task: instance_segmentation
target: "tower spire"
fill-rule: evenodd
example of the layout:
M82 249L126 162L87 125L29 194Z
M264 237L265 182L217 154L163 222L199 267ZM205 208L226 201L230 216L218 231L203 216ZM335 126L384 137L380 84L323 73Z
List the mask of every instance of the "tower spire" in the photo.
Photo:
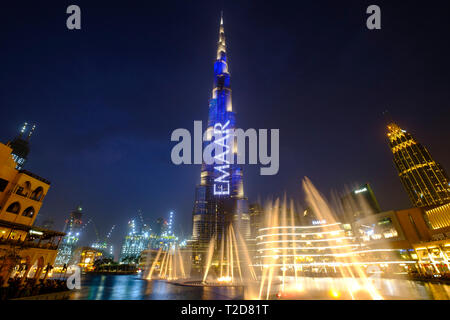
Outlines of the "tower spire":
M221 11L221 15L219 33L219 37L217 53L217 60L221 60L226 61L226 45L224 28L223 19L223 11Z
M27 135L27 140L29 140L32 135L33 134L36 127L36 123L35 125L34 123L30 131L29 132L28 137Z
M28 124L26 121L20 131L19 137L22 137L25 132L28 125Z

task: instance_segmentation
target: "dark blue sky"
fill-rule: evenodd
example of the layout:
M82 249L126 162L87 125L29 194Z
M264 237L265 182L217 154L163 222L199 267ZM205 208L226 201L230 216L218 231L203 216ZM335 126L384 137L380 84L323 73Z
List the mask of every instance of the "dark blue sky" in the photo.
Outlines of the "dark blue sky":
M88 217L92 217L103 236L113 224L118 224L113 237L118 247L127 222L141 208L148 223L175 210L175 228L187 235L191 233L191 216L195 186L199 181L200 166L173 166L170 161L170 133L177 128L193 129L193 120L205 120L213 82L213 70L220 12L223 7L233 89L233 106L237 113L238 126L245 128L280 128L280 170L278 176L259 176L259 166L244 168L245 194L252 200L285 193L302 201L301 178L307 175L325 195L356 182L370 182L383 210L407 208L410 204L397 176L386 140L382 111L388 109L401 126L413 133L445 168L450 169L449 140L450 59L448 5L443 1L304 1L77 1L26 1L2 3L0 37L0 104L2 111L0 138L4 143L14 136L24 121L37 122L37 128L31 142L32 148L26 168L50 180L53 184L39 215L54 218L59 230L70 211L81 201ZM369 31L365 26L367 5L379 4L382 10L382 31ZM80 5L82 12L82 31L66 30L66 7L71 4ZM84 240L95 238L91 229Z

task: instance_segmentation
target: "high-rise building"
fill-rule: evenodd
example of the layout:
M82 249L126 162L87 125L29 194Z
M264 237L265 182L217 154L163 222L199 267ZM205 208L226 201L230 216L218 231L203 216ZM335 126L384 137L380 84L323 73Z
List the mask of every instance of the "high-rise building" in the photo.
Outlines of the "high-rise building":
M391 121L388 125L388 135L389 145L392 151L395 165L398 171L400 179L414 207L424 207L444 204L450 202L450 181L448 176L440 164L435 161L428 150L423 146L408 132L402 129L395 123Z
M119 262L129 263L138 262L138 258L142 251L148 248L150 239L150 234L146 229L146 225L140 226L137 224L135 219L133 219L128 222L128 232L124 239L121 250Z
M61 266L68 265L71 261L74 252L76 248L79 241L81 230L83 225L82 218L83 214L82 212L82 208L79 204L75 210L70 213L69 217L66 221L64 231L66 235L63 240L58 251L58 254L55 261L55 266Z
M169 221L161 217L156 220L155 228L153 232L151 233L150 238L149 245L149 249L155 250L159 250L161 248L165 249L174 244L179 242L178 236L176 236L173 229L174 215L173 210L169 214Z
M13 160L15 161L17 170L21 170L26 162L30 149L29 144L29 140L35 129L36 125L33 125L27 134L28 123L26 121L20 131L19 135L12 140L7 143L7 146L11 148L12 152Z
M168 227L168 222L163 218L161 217L157 219L156 222L154 230L154 234L159 237L163 235L166 231Z
M115 226L114 224L108 233L105 237L103 241L99 239L91 245L91 249L92 248L96 249L102 252L102 258L114 259L114 248L110 240L112 232L114 231Z
M343 212L341 217L339 217L341 222L346 222L351 223L358 219L377 213L381 212L381 210L377 200L371 187L368 183L367 183L354 189L350 192L342 197L341 196L341 201L343 208Z
M250 204L249 209L251 232L251 238L254 239L258 236L258 230L263 227L263 223L264 213L262 206L258 203L252 203L254 204Z
M225 228L231 223L236 225L235 229L239 230L244 238L250 238L250 220L248 212L248 200L244 197L243 182L243 175L241 167L226 160L230 155L234 157L237 151L226 146L229 138L226 130L235 128L235 114L232 108L232 92L230 84L230 74L228 70L228 63L224 30L223 17L221 17L216 61L214 65L214 86L209 104L209 113L207 129L207 136L209 140L205 142L205 146L214 143L218 130L223 134L218 138L223 142L222 153L213 157L223 156L221 165L216 161L212 164L203 163L201 171L201 183L196 187L195 202L193 212L193 231L191 243L193 254L194 265L201 265L211 238L216 237L218 243L226 232Z

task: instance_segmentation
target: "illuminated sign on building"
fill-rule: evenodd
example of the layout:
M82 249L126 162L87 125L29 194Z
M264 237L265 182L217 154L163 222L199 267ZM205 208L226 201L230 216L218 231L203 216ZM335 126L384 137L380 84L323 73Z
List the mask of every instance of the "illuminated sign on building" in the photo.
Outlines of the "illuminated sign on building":
M313 220L312 223L314 225L319 225L326 224L326 220Z
M217 170L220 176L214 179L214 184L213 191L214 195L230 195L230 183L229 179L230 175L229 171L230 169L230 163L229 158L231 150L227 140L230 136L229 131L227 128L231 121L227 121L223 126L221 123L216 123L214 126L214 132L215 140L214 138L215 152L216 152L214 156L215 162L214 170Z
M367 188L361 188L363 189L355 190L354 193L356 194L363 193L361 192L366 192L367 190Z

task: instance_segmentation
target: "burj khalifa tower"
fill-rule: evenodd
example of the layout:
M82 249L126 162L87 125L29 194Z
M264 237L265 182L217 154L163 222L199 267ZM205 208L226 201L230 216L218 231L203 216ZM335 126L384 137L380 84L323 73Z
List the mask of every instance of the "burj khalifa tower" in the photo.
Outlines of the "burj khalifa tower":
M217 248L223 237L227 237L226 229L231 223L245 240L250 236L250 220L248 212L248 201L244 194L242 168L234 161L230 163L222 158L225 162L208 164L204 161L202 165L200 184L196 186L195 202L193 212L193 230L191 242L193 266L202 267L207 249L212 239L216 242L215 247ZM227 52L224 29L223 16L221 16L216 60L214 64L214 85L209 103L209 112L207 128L208 141L203 144L213 143L214 132L218 130L225 132L235 128L235 113L232 107L232 92L230 82L230 74L228 68ZM235 158L238 151L236 147L230 148L224 146L222 154L230 152L230 156ZM233 135L229 137L224 134L223 139L234 139Z

